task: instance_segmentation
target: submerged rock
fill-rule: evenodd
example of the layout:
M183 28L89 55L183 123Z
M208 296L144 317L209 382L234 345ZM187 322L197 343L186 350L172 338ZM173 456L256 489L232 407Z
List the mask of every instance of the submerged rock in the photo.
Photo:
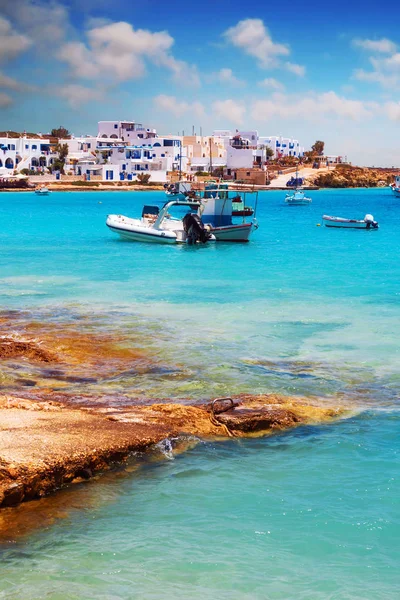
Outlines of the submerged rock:
M142 451L168 438L187 435L205 438L221 439L231 436L259 435L294 427L302 423L322 422L339 416L342 411L332 408L322 408L292 398L276 395L245 396L235 397L227 403L200 405L156 404L148 406L132 406L120 408L73 409L56 402L35 401L6 396L0 397L0 507L6 507L44 496L66 484L89 479L97 472L106 470L115 464L123 462L132 451Z

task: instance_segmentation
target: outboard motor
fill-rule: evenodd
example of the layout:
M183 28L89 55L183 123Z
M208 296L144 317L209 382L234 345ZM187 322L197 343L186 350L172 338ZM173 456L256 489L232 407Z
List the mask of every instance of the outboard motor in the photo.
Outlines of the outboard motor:
M187 213L183 218L183 222L184 230L187 236L187 244L193 244L199 241L202 243L206 243L212 237L208 230L206 229L199 216L195 213Z
M364 221L366 224L366 228L369 229L377 229L378 227L379 226L377 221L375 221L373 215L369 214L368 214L364 216Z

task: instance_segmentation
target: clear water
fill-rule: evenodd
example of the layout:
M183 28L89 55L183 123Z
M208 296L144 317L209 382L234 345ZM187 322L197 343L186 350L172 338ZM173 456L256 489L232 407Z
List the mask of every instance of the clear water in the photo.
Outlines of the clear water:
M0 303L11 319L16 333L30 319L62 327L69 323L116 336L124 334L126 344L140 344L158 361L159 369L69 385L69 392L106 393L109 402L118 402L121 395L148 398L201 399L223 394L278 391L357 408L357 416L326 427L302 429L269 439L201 445L170 460L141 465L139 471L87 484L97 500L66 511L67 517L4 548L0 581L0 598L397 598L399 583L398 438L400 281L398 220L399 202L388 189L313 192L311 207L288 207L283 204L284 192L260 193L257 217L261 226L249 244L224 244L201 247L162 246L122 242L104 227L107 213L139 214L142 204L163 201L162 193L90 192L56 193L39 201L32 193L0 194ZM317 226L323 213L356 218L371 212L381 225L377 232L332 230ZM13 365L3 365L4 389L14 381ZM34 367L23 365L25 376L37 377Z

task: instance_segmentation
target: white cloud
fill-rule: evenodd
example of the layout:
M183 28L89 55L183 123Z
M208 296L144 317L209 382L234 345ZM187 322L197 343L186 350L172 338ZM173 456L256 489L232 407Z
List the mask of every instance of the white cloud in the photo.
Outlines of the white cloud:
M274 43L268 30L261 19L246 19L239 22L234 26L230 28L223 34L227 40L235 46L242 49L251 56L255 57L258 61L260 66L264 68L269 68L278 66L279 62L278 57L283 56L287 56L291 53L289 49L285 44Z
M223 84L232 85L236 87L244 86L245 82L236 77L233 72L231 68L223 68L218 71L210 74L208 77L208 82L218 82Z
M93 28L87 31L88 45L81 42L71 42L63 45L58 52L58 58L68 64L74 77L94 79L99 78L110 78L117 81L126 81L143 77L146 71L145 59L156 65L166 67L172 74L174 79L198 86L199 80L196 67L188 65L186 62L175 59L169 52L175 40L165 31L155 32L139 29L135 30L130 23L121 21L106 24Z
M395 43L387 38L383 38L379 40L361 39L356 39L352 40L353 46L358 47L371 52L380 53L386 53L390 54L395 52L397 47Z
M183 116L186 113L191 113L198 117L204 116L204 108L202 104L198 102L189 103L185 101L179 101L176 97L162 94L155 97L153 100L155 107L160 110L172 113L174 116L179 117Z
M392 89L399 84L399 76L392 74L386 74L380 71L366 71L362 69L359 69L354 72L353 77L360 81L378 83L383 87Z
M77 84L68 84L63 86L57 86L56 94L67 101L72 108L77 108L86 103L100 100L103 96L103 92L97 89L90 88Z
M282 90L286 87L283 84L274 78L266 78L258 83L259 86L273 89L278 90Z
M395 121L400 121L400 102L387 102L384 106L384 111L390 120Z
M26 34L38 45L47 50L49 49L51 44L59 42L64 38L69 27L69 21L68 12L65 6L61 3L54 0L17 0L13 2L8 0L0 0L0 6L2 11L23 29Z
M246 110L244 105L235 101L231 99L215 101L212 106L214 115L219 118L233 122L235 124L239 125L243 123L244 117Z
M377 83L386 88L392 89L400 86L400 52L396 52L390 56L384 58L370 57L370 61L373 67L373 71L366 71L363 69L359 69L353 72L353 77L358 80L368 82Z
M304 96L300 99L284 94L274 94L270 99L254 101L252 108L252 115L254 119L261 121L265 121L275 117L311 120L331 117L335 117L343 119L359 120L369 117L375 109L375 106L371 104L366 104L361 101L348 99L344 97L338 96L335 92L331 91L319 94L313 93Z
M27 49L32 43L28 37L13 30L11 23L6 19L0 16L0 61L11 60Z
M305 74L305 70L306 71L305 67L301 65L289 62L285 62L285 68L290 72L302 78Z
M13 102L12 98L9 95L2 92L0 92L0 107L4 108L12 104Z
M30 86L4 74L0 72L0 88L6 88L15 91L25 91L32 90L32 86Z

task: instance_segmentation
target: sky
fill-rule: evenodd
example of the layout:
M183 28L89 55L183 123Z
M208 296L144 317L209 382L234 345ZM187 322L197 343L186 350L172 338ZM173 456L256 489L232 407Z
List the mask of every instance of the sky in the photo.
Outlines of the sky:
M98 120L132 120L157 129L160 134L196 133L211 134L214 129L247 130L256 129L260 135L281 135L298 139L308 150L317 138L325 141L325 153L346 156L355 165L400 167L400 144L398 138L400 118L400 34L396 24L399 11L395 2L346 0L273 3L265 0L251 3L235 0L166 1L150 0L0 0L0 130L47 132L61 124L75 135L96 134Z

